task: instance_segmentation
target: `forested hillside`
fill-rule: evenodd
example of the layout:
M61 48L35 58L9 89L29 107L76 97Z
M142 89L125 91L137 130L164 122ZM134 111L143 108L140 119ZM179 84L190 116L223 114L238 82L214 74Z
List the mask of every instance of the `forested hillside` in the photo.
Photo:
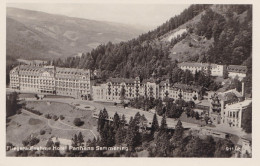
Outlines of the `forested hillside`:
M141 35L137 38L131 40L127 42L122 42L118 44L113 44L110 42L104 45L101 45L95 49L88 53L86 53L80 58L67 58L65 62L58 60L53 63L59 66L74 67L96 69L101 69L103 78L110 76L131 77L141 76L141 79L145 78L149 78L154 71L159 76L170 74L172 70L176 67L176 63L171 61L169 57L169 50L170 48L154 42L156 40L161 36L187 22L202 12L210 7L210 5L191 5L188 9L184 10L181 14L172 18L168 21L154 30L147 33Z
M250 81L251 63L252 33L252 6L248 5L191 5L188 9L184 10L180 15L174 17L156 29L150 32L141 35L135 39L117 44L108 43L100 46L90 52L86 53L80 58L67 58L66 61L56 60L55 64L59 66L74 67L96 69L101 69L103 78L107 78L108 76L131 77L141 76L141 79L148 78L154 73L157 77L162 78L163 76L172 77L176 67L177 59L172 57L172 53L177 45L181 48L180 50L188 53L180 55L186 58L186 61L204 62L208 62L229 65L229 64L240 65L248 65L250 78L245 78ZM196 51L196 55L192 54Z

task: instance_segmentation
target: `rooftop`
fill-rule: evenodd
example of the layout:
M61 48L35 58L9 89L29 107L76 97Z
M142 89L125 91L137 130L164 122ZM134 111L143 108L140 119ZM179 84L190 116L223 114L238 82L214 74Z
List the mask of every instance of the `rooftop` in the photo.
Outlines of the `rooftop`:
M218 67L217 66L217 64L202 63L192 62L183 62L178 64L179 67L183 66L198 67L206 67L210 66L214 68Z
M201 91L202 87L201 86L189 85L185 84L175 83L173 86L173 88L176 88L184 90L190 90L197 91Z
M244 107L248 107L252 102L252 100L244 100L244 101L229 105L226 106L230 109L240 109L242 107L243 108Z
M210 107L211 104L210 101L206 100L202 100L199 102L195 104L197 105Z
M230 72L245 73L247 72L247 67L246 66L236 65L229 65L227 68L228 71Z
M108 82L117 83L123 83L121 82L130 83L134 83L135 79L120 78L114 78L110 77L108 80Z
M237 90L233 89L230 89L232 90L229 90L225 92L219 93L218 97L222 100L227 101L228 101L234 98L239 98L243 97L241 93L240 94Z

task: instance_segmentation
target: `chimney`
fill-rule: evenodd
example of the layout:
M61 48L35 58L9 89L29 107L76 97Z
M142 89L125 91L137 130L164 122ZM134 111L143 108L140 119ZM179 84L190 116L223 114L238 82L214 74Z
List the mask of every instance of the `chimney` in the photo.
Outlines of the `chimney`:
M241 93L244 98L245 96L245 91L244 82L242 82L242 92Z

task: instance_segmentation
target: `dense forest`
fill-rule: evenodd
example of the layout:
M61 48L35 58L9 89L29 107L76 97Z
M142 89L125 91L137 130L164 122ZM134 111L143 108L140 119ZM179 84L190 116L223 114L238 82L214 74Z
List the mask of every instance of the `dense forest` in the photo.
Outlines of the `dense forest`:
M170 73L173 68L176 67L170 60L169 55L169 48L158 45L156 46L151 43L153 39L157 38L176 28L195 17L197 15L206 9L210 7L210 5L191 5L188 9L184 10L181 14L172 18L168 21L154 30L145 34L140 35L138 38L131 40L127 42L122 42L118 44L113 44L110 42L104 45L101 45L94 49L89 53L85 53L81 58L74 57L68 58L64 61L60 60L55 60L54 65L69 67L87 68L94 69L102 69L102 78L106 78L109 76L129 77L133 77L140 76L142 80L145 78L149 78L153 72L157 72L161 76Z
M244 65L248 67L248 72L247 76L244 80L247 93L251 93L252 71L252 5L221 5L217 6L207 5L191 5L188 9L184 10L180 15L174 17L154 30L141 35L137 38L129 41L116 44L109 43L101 45L89 52L83 54L81 58L77 57L70 57L63 61L59 59L54 61L54 65L66 67L87 68L92 70L97 69L101 69L101 75L104 80L110 77L124 77L126 78L140 76L141 80L148 78L155 74L157 78L170 78L173 84L176 79L176 71L178 74L177 65L178 61L172 61L169 57L169 51L170 47L166 47L161 44L155 44L153 41L172 30L187 22L199 14L202 15L200 20L197 24L187 26L189 34L194 34L209 39L214 39L213 43L206 54L202 54L194 60L198 62L207 62L228 65ZM171 41L170 46L182 41L188 34L186 34ZM212 89L216 89L219 85L213 85Z
M98 129L100 136L91 140L84 140L82 133L76 134L72 137L72 148L66 150L65 155L56 150L43 151L39 153L24 151L20 151L16 152L16 156L49 156L84 157L138 157L141 153L139 152L145 152L147 156L152 157L223 157L227 158L232 156L233 152L225 149L228 148L234 148L234 145L230 139L224 139L214 138L211 136L207 136L203 138L193 134L189 131L185 131L180 120L176 124L174 132L168 130L166 117L164 115L159 125L156 113L154 115L152 125L150 130L146 130L146 118L138 112L133 118L132 116L127 126L127 123L124 116L120 117L116 112L114 115L113 121L107 121L108 114L105 108L99 112ZM128 147L124 150L107 150L109 149L98 150L97 147ZM60 146L59 142L54 143L51 139L47 142L46 147L58 147ZM79 148L85 145L88 147L93 147L93 150L83 150Z

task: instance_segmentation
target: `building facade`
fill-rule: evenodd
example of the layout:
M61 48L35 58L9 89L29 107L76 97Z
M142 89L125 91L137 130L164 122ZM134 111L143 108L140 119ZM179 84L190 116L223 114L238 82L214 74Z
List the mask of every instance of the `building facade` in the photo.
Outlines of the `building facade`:
M115 102L120 103L123 99L128 99L128 100L142 96L150 98L159 99L163 99L167 97L169 98L176 99L181 98L187 101L199 100L199 98L201 95L201 87L197 86L191 86L183 84L178 84L170 85L169 80L158 82L153 79L147 79L142 81L142 83L138 77L134 79L111 78L105 83L96 86L92 86L93 92L93 101Z
M243 92L241 93L238 92L234 89L228 91L219 93L215 93L211 98L211 102L209 115L211 119L212 122L216 124L224 124L228 126L233 127L241 128L242 122L243 112L251 105L252 101L251 99L244 100Z
M195 74L196 71L203 71L207 72L210 68L210 72L211 76L216 76L223 77L225 72L227 72L229 78L233 78L238 77L239 80L242 80L245 76L246 78L247 68L246 66L234 65L229 65L227 66L215 64L204 63L182 62L184 63L179 63L178 66L180 68L183 70L187 70L191 71L191 73Z
M228 73L228 77L233 78L238 77L239 80L242 80L245 76L246 78L247 68L246 66L233 65L229 65L227 68Z
M178 66L180 68L183 70L187 70L191 71L191 73L195 74L196 70L197 72L200 71L208 71L210 68L211 75L214 76L218 76L223 77L225 68L224 67L223 65L214 64L204 63L197 63L191 62L193 63L186 62L182 62L184 63L179 63Z
M51 66L37 66L25 65L21 65L16 67L10 71L10 88L18 90L22 92L28 92L40 94L53 94L67 96L71 96L77 98L82 98L86 99L90 98L91 93L90 72L89 70L78 69L68 68L62 68Z

